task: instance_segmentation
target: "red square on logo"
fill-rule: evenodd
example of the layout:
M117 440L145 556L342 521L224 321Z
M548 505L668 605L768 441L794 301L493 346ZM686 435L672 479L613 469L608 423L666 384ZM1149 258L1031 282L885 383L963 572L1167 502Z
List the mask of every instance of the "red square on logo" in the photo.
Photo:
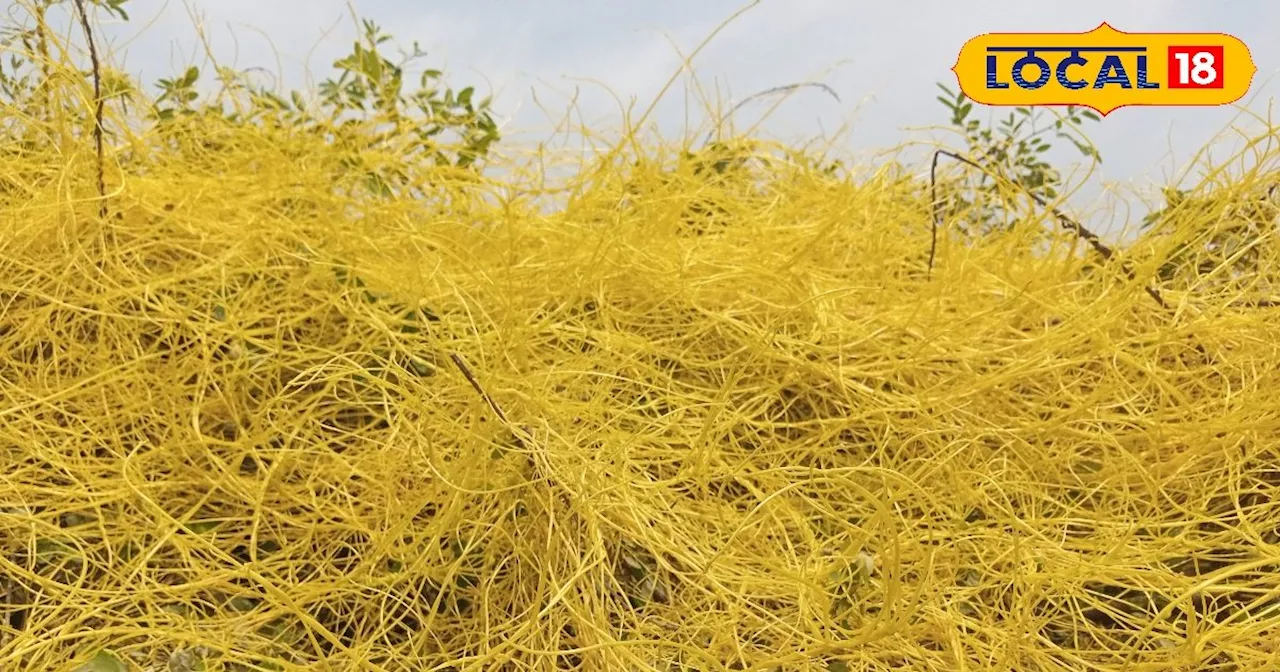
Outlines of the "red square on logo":
M1223 89L1223 62L1224 46L1218 46L1169 46L1168 51L1168 89Z

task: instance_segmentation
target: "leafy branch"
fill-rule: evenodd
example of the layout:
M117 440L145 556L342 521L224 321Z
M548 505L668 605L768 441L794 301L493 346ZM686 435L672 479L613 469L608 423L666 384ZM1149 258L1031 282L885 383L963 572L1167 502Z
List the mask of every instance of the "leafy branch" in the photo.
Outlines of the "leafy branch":
M1043 157L1052 147L1049 137L1070 142L1083 157L1101 162L1101 156L1096 148L1073 131L1087 121L1098 122L1101 118L1093 111L1067 105L1065 115L1056 115L1051 124L1045 121L1042 110L1019 106L994 125L986 125L972 116L974 104L963 92L955 92L940 82L936 86L945 94L935 97L950 113L950 124L959 130L967 147L968 158L985 168L970 179L949 185L953 217L967 212L968 229L981 235L1006 226L1011 209L1004 185L1011 184L1038 198L1052 201L1059 196L1062 180L1061 173ZM965 192L977 194L972 200L964 198Z

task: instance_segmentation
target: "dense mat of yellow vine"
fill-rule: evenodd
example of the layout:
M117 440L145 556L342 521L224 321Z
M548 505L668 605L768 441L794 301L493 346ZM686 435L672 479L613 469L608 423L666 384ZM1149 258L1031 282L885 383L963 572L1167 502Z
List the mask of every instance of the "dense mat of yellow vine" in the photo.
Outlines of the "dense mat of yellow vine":
M776 163L754 190L628 159L580 170L573 199L553 211L480 195L536 182L513 168L502 182L436 183L450 204L351 201L329 182L338 149L279 130L223 135L215 153L190 152L145 174L112 175L111 217L98 221L89 151L14 155L0 171L27 177L0 215L0 669L67 670L102 652L134 669L501 670L1077 670L1274 669L1280 665L1280 322L1274 309L1239 307L1242 291L1228 282L1170 292L1163 309L1145 292L1161 253L1219 223L1206 220L1134 246L1136 280L1109 264L1087 270L1081 246L1033 216L1009 233L964 246L944 234L935 268L926 272L930 216L918 186L885 173L841 182L806 168Z

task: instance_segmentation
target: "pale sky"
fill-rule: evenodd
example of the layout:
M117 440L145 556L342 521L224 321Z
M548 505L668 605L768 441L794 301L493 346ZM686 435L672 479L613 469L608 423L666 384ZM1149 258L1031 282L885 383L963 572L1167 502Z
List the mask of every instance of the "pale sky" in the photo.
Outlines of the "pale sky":
M781 103L763 129L776 138L813 139L849 126L839 139L841 150L867 157L920 136L907 129L943 124L947 113L934 99L938 80L955 86L950 69L963 42L984 32L1090 30L1104 20L1121 31L1227 32L1247 43L1259 70L1245 103L1264 118L1280 84L1280 3L1275 0L1077 0L1070 2L993 0L945 1L764 0L722 31L693 63L699 81L730 104L757 91L798 81L821 81L839 93L842 103L810 88ZM642 110L681 65L678 49L687 53L746 3L735 0L634 0L630 2L593 0L352 0L358 14L379 24L407 49L415 39L429 55L423 66L442 69L453 86L476 84L481 93L491 93L508 128L543 137L552 123L534 102L533 89L543 105L562 117L575 86L581 87L577 104L589 121L610 129L620 124L617 103L603 85ZM206 64L192 15L203 21L215 55L223 65L281 72L288 87L305 87L307 67L319 79L326 76L333 61L349 52L357 31L344 0L129 0L130 23L104 28L117 60L148 84L189 64ZM1256 129L1257 122L1238 118L1239 109L1227 108L1131 108L1114 111L1090 132L1103 157L1102 173L1071 201L1077 212L1097 223L1102 179L1145 187L1179 173L1197 150L1237 119ZM685 86L679 84L654 118L663 133L678 137L686 126ZM740 127L755 120L772 103L754 103L737 118ZM1142 214L1119 211L1117 225ZM706 120L693 100L694 125ZM1071 159L1072 153L1054 151L1050 156Z

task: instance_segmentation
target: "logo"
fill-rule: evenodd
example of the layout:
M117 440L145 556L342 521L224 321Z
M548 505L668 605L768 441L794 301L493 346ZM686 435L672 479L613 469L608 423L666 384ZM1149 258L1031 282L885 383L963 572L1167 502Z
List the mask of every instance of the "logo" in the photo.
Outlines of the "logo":
M991 33L972 38L962 47L953 69L962 93L977 103L995 106L1048 106L1071 105L1089 108L1104 116L1124 106L1216 106L1234 103L1247 93L1257 68L1246 45L1240 39L1221 33L1128 33L1116 30L1104 22L1086 33Z

